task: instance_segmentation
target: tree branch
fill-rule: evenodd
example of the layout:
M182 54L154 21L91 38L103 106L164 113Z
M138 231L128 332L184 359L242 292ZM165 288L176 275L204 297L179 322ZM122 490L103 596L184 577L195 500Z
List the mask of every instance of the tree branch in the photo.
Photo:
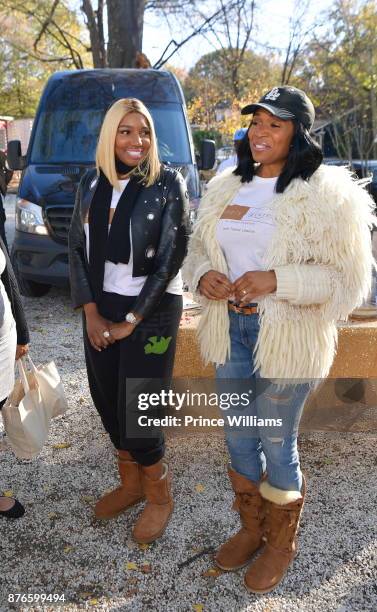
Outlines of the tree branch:
M54 1L49 14L42 25L42 27L34 42L33 47L36 52L38 44L42 38L52 20L53 17L56 9L60 1L61 0L54 0Z
M209 17L205 19L203 23L184 39L179 43L172 39L168 44L160 57L157 61L153 66L153 68L159 69L185 44L190 40L196 36L203 33L208 26L220 15L223 9L221 8L214 13ZM173 50L166 58L165 56L171 46L171 45L175 45Z

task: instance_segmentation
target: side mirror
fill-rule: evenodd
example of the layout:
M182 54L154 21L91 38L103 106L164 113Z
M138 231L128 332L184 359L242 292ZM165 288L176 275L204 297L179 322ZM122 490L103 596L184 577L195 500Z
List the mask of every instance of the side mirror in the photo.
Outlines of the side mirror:
M215 145L215 141L213 140L204 139L201 143L200 159L200 163L198 166L200 170L208 170L212 169L215 163L216 153Z
M18 140L9 141L7 149L7 161L8 165L11 170L23 170L25 166L25 156L22 155L21 150L21 142Z

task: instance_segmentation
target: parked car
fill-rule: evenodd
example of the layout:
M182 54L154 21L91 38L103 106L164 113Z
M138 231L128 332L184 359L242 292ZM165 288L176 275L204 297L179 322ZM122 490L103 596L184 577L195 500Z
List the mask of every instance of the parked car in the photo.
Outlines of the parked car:
M96 69L60 72L55 73L48 81L40 99L26 156L21 155L20 141L10 141L8 147L8 164L11 169L23 169L16 207L16 229L12 252L12 260L19 282L22 293L29 296L40 296L46 293L52 285L59 286L68 284L68 234L77 186L83 173L94 164L96 143L104 114L108 108L117 98L136 97L142 100L150 110L155 124L161 160L166 164L180 168L187 182L190 201L193 209L197 207L200 190L198 167L208 169L213 167L215 160L215 146L213 141L203 141L200 156L195 156L183 93L176 77L169 71L125 69Z

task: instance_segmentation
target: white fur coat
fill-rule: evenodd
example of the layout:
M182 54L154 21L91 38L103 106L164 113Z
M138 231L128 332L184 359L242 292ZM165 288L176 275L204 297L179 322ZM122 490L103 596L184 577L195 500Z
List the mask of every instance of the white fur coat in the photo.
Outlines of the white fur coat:
M326 377L334 359L337 342L337 320L346 320L350 312L362 302L369 293L373 260L371 248L370 229L376 220L372 213L374 204L367 192L356 183L345 168L321 165L308 182L295 178L282 194L276 194L272 202L276 226L275 234L264 259L264 270L275 270L277 281L277 292L259 299L260 332L254 358L255 366L265 378L290 378L312 379ZM228 274L227 264L216 237L217 222L225 208L231 203L241 184L240 178L232 174L231 168L211 180L202 201L183 270L184 277L192 292L196 293L200 277L210 269ZM230 352L229 321L226 301L213 301L197 295L204 307L197 333L204 363L223 364Z

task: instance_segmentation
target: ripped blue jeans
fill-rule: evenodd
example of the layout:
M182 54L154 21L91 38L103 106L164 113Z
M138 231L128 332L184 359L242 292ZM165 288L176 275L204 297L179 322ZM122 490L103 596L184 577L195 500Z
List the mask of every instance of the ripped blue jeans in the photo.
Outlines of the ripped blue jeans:
M257 314L245 315L230 312L231 356L224 365L217 367L216 374L217 392L232 397L232 404L222 415L225 422L225 435L233 469L252 481L259 481L263 473L267 470L268 480L272 486L285 490L301 491L302 479L297 444L298 428L304 405L311 389L310 383L286 384L283 388L260 377L258 370L254 375L253 351L259 334L259 318Z

